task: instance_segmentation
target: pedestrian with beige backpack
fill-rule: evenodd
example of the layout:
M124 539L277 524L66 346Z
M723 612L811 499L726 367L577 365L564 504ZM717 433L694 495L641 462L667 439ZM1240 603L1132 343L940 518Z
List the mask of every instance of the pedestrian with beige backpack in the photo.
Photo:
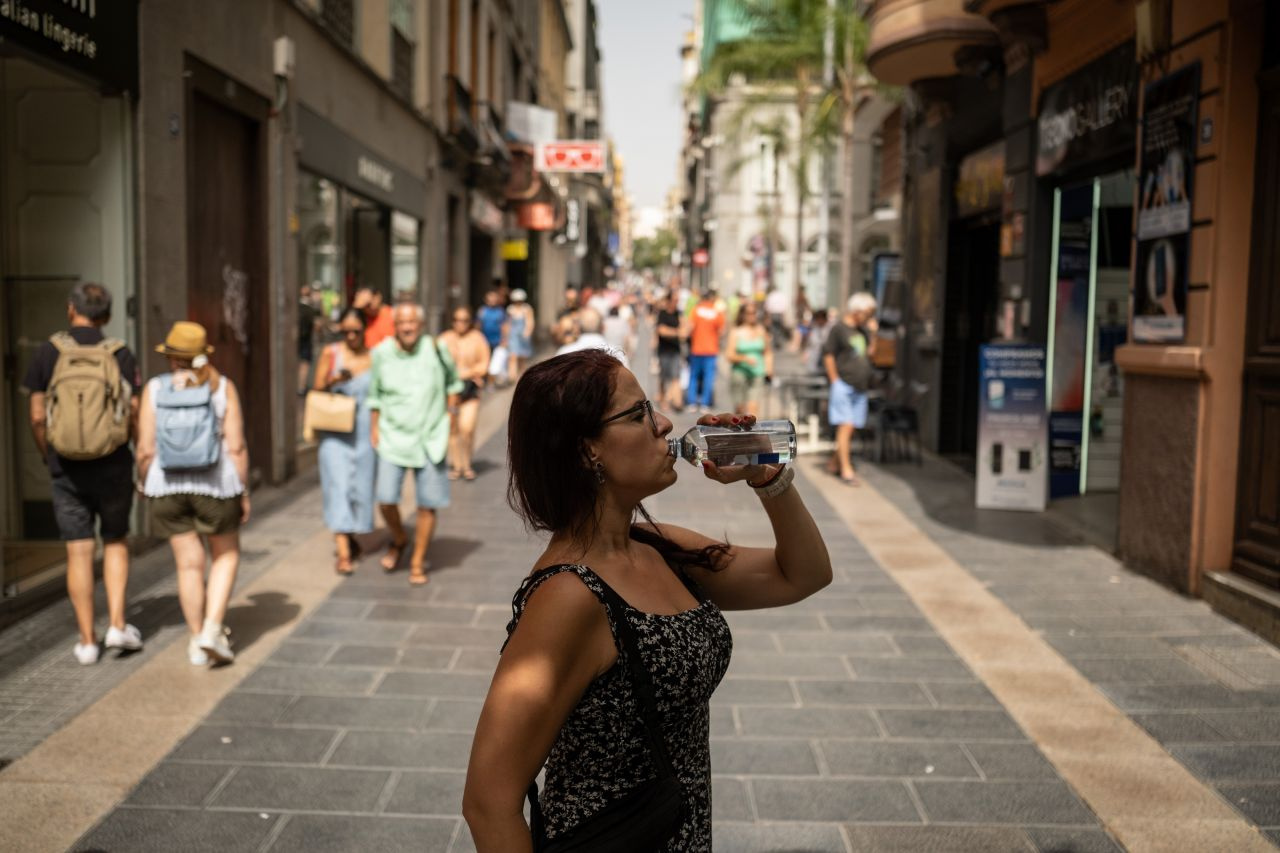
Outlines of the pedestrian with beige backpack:
M109 620L104 646L130 652L143 648L140 630L124 621L129 562L126 538L129 531L133 491L133 454L128 443L135 418L140 378L135 356L121 341L105 338L102 329L111 320L111 294L103 285L81 282L70 292L67 311L69 328L39 346L22 383L30 395L29 412L33 439L50 472L53 514L67 551L67 587L80 635L73 652L80 665L96 664L100 654L94 619L94 574L95 536L100 534L103 542L103 574Z

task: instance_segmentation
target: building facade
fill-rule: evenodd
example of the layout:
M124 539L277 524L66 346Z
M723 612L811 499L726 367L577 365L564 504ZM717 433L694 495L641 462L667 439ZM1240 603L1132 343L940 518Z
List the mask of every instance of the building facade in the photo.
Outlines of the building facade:
M926 3L890 0L871 4L870 69L879 79L910 87L905 116L910 183L905 204L904 375L935 388L921 411L930 445L972 460L977 377L971 349L991 341L1021 341L1046 348L1049 433L1044 462L1053 504L1115 521L1101 535L1128 565L1273 633L1275 621L1264 604L1280 585L1280 521L1274 379L1276 340L1274 97L1276 10L1257 0L1064 0L1058 3L981 1Z
M8 598L49 581L59 561L47 476L30 437L20 381L36 345L65 324L66 293L78 281L101 281L115 294L115 309L107 331L139 352L145 377L165 369L153 350L175 320L194 319L208 328L217 366L239 385L247 416L252 485L284 482L311 463L301 432L301 396L319 348L330 339L329 324L360 286L426 305L433 331L453 304L478 304L486 288L510 275L503 249L526 232L517 224L514 141L505 128L512 104L536 104L543 91L568 116L563 84L570 41L563 3L521 0L232 0L215 13L195 0L91 4L30 0L0 18L0 278L0 347L4 354L4 416L0 429L0 587ZM550 267L551 291L562 291L565 271ZM147 531L141 512L135 529Z

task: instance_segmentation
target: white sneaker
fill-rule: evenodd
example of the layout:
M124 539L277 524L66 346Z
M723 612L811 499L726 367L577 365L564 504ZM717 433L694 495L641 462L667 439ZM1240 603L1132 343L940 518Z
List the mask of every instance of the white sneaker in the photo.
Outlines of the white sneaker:
M195 666L206 666L210 661L209 656L200 645L200 640L198 636L194 636L190 638L188 645L188 658L190 663Z
M115 648L132 651L143 649L143 643L139 629L127 623L123 629L119 629L109 626L104 643L105 648Z
M74 654L78 662L82 665L92 665L98 662L100 651L97 642L89 644L76 643L74 647Z
M229 632L221 624L206 621L199 637L199 647L210 657L213 662L227 664L233 662L235 656L228 639Z

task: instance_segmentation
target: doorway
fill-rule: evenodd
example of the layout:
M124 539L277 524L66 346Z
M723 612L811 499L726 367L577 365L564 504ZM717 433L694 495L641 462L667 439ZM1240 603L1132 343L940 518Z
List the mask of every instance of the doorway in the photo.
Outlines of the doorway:
M954 222L950 230L944 309L944 324L939 401L938 448L940 453L956 458L972 472L977 446L979 387L979 348L995 336L999 274L999 222L988 216Z
M0 421L0 595L14 595L38 583L65 558L53 515L49 477L29 429L29 397L20 386L36 349L53 333L66 328L68 294L81 281L101 282L113 295L113 313L103 333L132 344L135 338L128 307L133 293L131 103L125 98L110 95L0 44L0 360L2 364Z
M1254 216L1245 357L1240 461L1233 571L1274 589L1280 589L1280 68L1259 75L1260 108Z
M213 364L237 386L242 402L250 461L250 480L260 482L263 470L271 470L271 348L268 281L266 276L260 122L228 107L200 89L192 89L190 101L188 229L189 237L188 318L204 326L215 349Z

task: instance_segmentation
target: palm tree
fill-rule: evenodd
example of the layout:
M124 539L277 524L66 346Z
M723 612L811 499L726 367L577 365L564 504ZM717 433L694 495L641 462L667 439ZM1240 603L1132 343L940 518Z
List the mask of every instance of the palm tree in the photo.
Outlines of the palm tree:
M743 127L748 116L774 110L780 98L791 102L797 131L782 141L795 141L777 152L788 151L791 170L795 178L795 238L792 275L793 295L798 295L801 277L800 257L804 244L804 207L812 194L808 178L810 163L831 153L838 138L852 141L854 115L866 78L863 66L867 36L866 24L849 0L836 0L834 16L825 0L738 0L740 11L751 35L719 46L694 84L703 94L718 98L739 80L747 84L737 115L730 118L731 127ZM845 202L842 212L842 291L848 293L851 274L852 207ZM839 69L835 86L827 90L822 79L825 32L831 26ZM852 158L846 156L841 184L845 200L852 197ZM776 121L756 125L767 130L779 126Z

